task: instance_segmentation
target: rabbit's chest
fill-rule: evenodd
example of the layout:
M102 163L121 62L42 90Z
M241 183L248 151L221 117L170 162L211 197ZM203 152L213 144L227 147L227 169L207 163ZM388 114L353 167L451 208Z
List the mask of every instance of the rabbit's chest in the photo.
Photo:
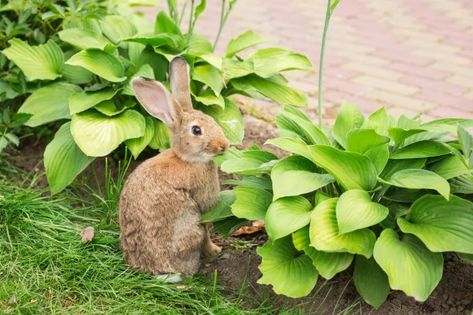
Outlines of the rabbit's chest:
M214 206L217 201L220 188L218 178L217 168L212 164L208 164L201 168L194 178L195 182L195 187L192 192L193 198L198 205L201 212L205 212L206 211L213 206Z

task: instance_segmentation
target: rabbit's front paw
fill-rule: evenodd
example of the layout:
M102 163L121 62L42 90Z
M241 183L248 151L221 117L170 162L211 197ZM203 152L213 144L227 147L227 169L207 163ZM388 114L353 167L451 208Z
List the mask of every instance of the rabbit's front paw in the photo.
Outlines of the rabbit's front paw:
M203 254L206 256L217 256L222 250L223 249L212 242L208 242L204 247L203 250Z

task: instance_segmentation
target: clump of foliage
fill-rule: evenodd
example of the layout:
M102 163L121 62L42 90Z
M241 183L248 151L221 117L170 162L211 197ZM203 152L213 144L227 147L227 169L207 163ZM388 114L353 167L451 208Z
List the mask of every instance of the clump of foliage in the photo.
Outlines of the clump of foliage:
M461 119L443 119L426 122L401 116L396 120L382 108L366 118L354 105L344 104L330 132L326 133L315 124L301 111L293 107L286 107L276 119L280 137L267 142L291 154L279 160L274 154L256 147L242 151L232 150L220 160L222 170L242 177L227 183L235 186L233 191L223 191L219 204L203 217L205 222L215 222L217 229L228 233L247 220L263 220L270 240L256 252L263 258L259 268L263 274L258 283L273 285L274 292L292 297L301 297L310 293L320 276L328 280L354 263L354 284L365 301L376 308L383 304L391 289L400 290L419 301L425 301L442 278L444 252L454 252L466 260L473 259L473 138L464 127L473 127L473 120Z
M190 65L192 97L196 107L214 117L224 130L231 143L241 143L243 136L243 122L242 115L230 96L237 93L257 97L269 98L281 104L304 105L308 102L303 94L289 87L281 72L297 69L309 69L312 65L306 57L281 48L267 48L258 50L244 58L241 52L262 42L262 37L252 31L247 31L229 42L224 57L214 54L214 47L207 38L193 32L194 26L199 16L205 9L206 1L190 5L188 31L184 32L180 27L183 12L178 13L175 1L169 1L170 15L160 11L153 24L142 17L126 10L116 13L78 19L60 24L44 43L39 45L30 44L24 37L14 37L8 40L9 46L1 51L8 61L7 67L17 67L21 73L15 77L30 88L24 93L30 93L17 112L32 115L24 125L34 127L60 122L60 127L44 153L44 162L49 185L53 193L61 191L97 157L107 156L123 144L129 149L136 159L145 148L162 149L169 146L168 131L164 124L150 117L137 103L130 85L131 80L137 76L144 76L161 81L168 85L168 62L176 55L184 57ZM222 7L222 24L234 2L230 1L227 7ZM12 82L3 80L0 84L14 90Z

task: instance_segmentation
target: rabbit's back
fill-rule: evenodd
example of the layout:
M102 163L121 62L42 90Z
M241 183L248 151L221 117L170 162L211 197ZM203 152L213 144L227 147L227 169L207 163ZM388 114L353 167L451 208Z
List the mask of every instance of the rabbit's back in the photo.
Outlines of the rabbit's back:
M144 162L133 171L128 178L123 189L120 200L120 239L125 260L129 265L154 274L163 273L180 273L193 274L198 271L199 263L200 249L205 233L205 229L200 223L200 210L215 202L215 192L210 190L218 190L218 182L210 170L195 168L183 169L189 166L185 163L181 165L179 161L174 159L172 150L168 150L159 155Z

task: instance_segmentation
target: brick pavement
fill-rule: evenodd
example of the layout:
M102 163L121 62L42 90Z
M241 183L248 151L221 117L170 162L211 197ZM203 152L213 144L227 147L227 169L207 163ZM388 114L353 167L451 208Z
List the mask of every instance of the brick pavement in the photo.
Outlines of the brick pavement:
M332 118L341 101L349 101L359 106L367 114L380 106L386 106L395 115L406 114L410 116L422 113L424 117L473 117L473 0L449 0L342 0L333 15L327 39L324 90L327 118ZM264 47L276 46L288 48L307 55L314 64L314 71L307 73L292 73L288 75L291 85L309 93L311 110L316 108L317 77L320 41L325 11L326 1L239 0L230 16L216 51L222 53L228 40L251 28L268 39ZM196 26L196 31L214 39L218 25L220 1L208 0L206 11Z

